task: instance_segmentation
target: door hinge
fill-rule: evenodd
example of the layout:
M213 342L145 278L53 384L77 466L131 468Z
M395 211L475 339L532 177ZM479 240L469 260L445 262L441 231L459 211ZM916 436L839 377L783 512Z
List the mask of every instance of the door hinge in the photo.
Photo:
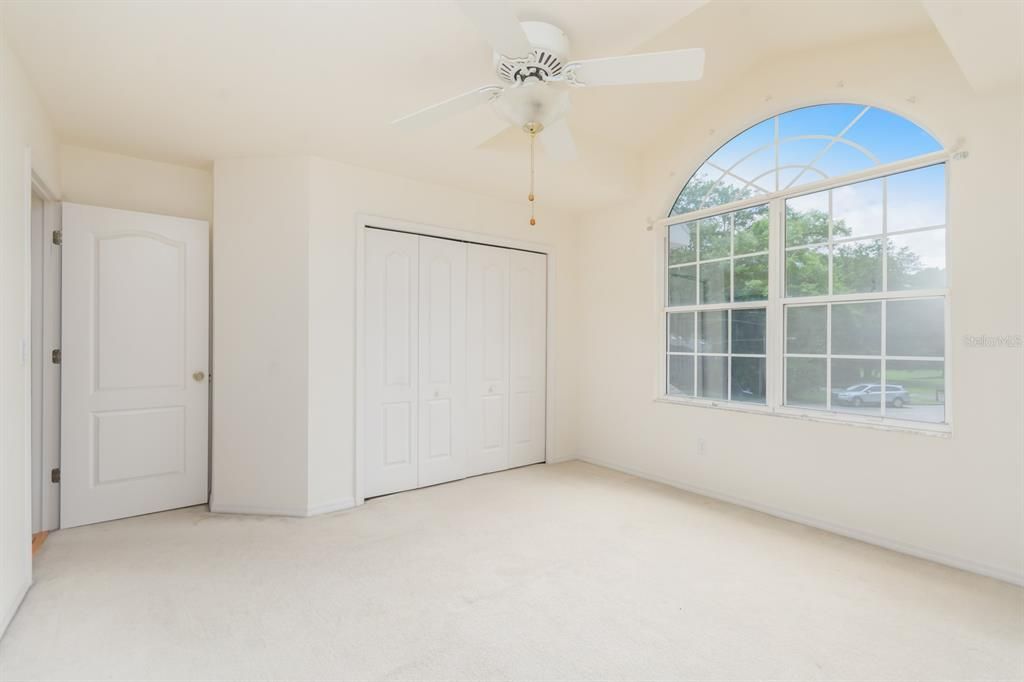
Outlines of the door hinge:
M61 349L55 349L51 351L51 362L54 364L61 364L62 358L62 354Z
M50 476L51 483L60 483L61 479L61 472L59 467L51 469L51 478Z
M62 245L63 238L62 237L62 230L54 230L52 233L52 243L59 246Z

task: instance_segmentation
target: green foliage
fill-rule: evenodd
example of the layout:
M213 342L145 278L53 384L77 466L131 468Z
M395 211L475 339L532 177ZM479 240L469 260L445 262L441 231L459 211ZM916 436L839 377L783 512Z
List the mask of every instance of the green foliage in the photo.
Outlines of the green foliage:
M670 226L669 235L669 265L675 265L696 262L696 231L694 223L683 223Z
M825 359L807 358L787 358L786 389L788 402L824 406L826 401L826 363Z
M743 301L764 300L768 299L768 258L766 254L757 256L738 258L734 261L735 301Z
M769 250L769 218L767 206L760 206L723 215L673 226L670 231L670 265L696 262L698 222L702 260L730 256L730 237L734 256ZM873 239L835 245L833 262L833 293L855 293L880 291L882 286L882 240ZM829 293L829 272L826 246L787 251L785 260L786 294L792 297L824 295ZM888 280L890 290L903 289L938 288L945 286L945 272L943 268L924 267L916 253L907 246L897 247L891 240L888 245ZM679 215L752 197L753 192L694 175L675 201L671 215ZM827 212L815 209L798 211L786 204L785 239L787 247L828 243L830 218ZM743 262L736 260L736 300L753 300L767 297L767 271L761 272L761 262L753 260ZM833 240L852 236L852 229L841 219L831 225Z
M728 214L705 219L699 221L700 257L702 261L730 256L731 230L731 216Z
M907 246L897 247L891 239L888 246L888 290L898 290L943 288L946 284L945 268L923 267L918 256Z
M769 249L769 214L767 205L734 212L733 216L735 237L734 238L734 246L736 255L765 251Z
M732 362L732 374L731 378L732 386L732 400L765 403L765 391L766 379L765 360L760 358L733 357Z
M828 242L829 235L829 218L826 212L818 210L809 210L801 212L790 207L787 202L785 219L786 241L787 247ZM849 230L841 220L836 225L835 235L840 236L849 234Z
M828 294L828 255L825 247L817 247L786 252L786 296L796 297L822 295Z
M838 294L882 291L882 240L870 240L843 243L834 246L833 259L833 293Z
M692 212L706 207L722 205L753 196L753 194L749 189L743 190L721 183L717 183L711 179L699 177L696 173L688 182L677 198L669 215L680 215Z
M882 241L878 239L842 243L835 246L833 262L833 293L854 293L880 291L882 284ZM788 296L805 296L828 294L828 260L823 248L810 248L786 252L786 290ZM888 276L891 289L927 288L933 286L944 286L945 277L943 269L922 267L918 255L907 246L897 247L891 240L888 245ZM829 220L826 212L818 210L797 211L786 206L786 246L826 243L829 235ZM833 239L840 239L852 235L852 230L842 219L832 225Z
M910 395L911 404L919 405L938 405L944 403L944 368L941 362L927 363L901 362L887 368L887 383L902 385Z

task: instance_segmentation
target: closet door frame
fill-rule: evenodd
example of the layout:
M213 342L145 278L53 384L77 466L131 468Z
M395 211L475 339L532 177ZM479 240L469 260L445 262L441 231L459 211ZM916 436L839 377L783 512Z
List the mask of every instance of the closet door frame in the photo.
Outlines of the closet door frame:
M365 330L365 245L367 229L380 229L403 232L426 237L433 237L538 253L546 255L547 274L547 290L546 347L545 462L553 462L554 432L553 406L555 402L557 382L552 360L552 351L556 339L555 306L557 283L555 275L556 249L550 245L524 239L515 239L483 233L428 225L368 214L357 214L355 221L356 234L355 263L355 294L356 298L355 353L354 460L354 494L356 505L362 505L365 500L363 449L365 380L364 374Z

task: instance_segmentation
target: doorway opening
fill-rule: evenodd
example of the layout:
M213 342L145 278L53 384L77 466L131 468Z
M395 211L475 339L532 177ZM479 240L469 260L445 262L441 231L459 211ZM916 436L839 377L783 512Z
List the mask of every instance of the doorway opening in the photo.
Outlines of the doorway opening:
M60 203L39 180L33 176L27 246L30 279L28 299L29 338L25 355L30 370L29 385L28 441L31 455L31 500L33 551L37 551L49 531L57 529L60 524L60 384L61 269L60 240Z

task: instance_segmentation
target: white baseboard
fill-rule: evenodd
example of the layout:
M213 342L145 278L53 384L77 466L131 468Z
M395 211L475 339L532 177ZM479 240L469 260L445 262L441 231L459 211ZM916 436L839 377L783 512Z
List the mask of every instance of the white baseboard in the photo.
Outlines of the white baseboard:
M576 457L581 461L668 485L689 492L747 508L779 518L815 528L894 551L973 573L993 578L1024 587L1024 574L918 547L903 542L773 507L653 474L641 470L589 457Z
M256 505L221 504L211 499L209 503L209 508L212 513L233 514L277 516L304 517L308 516L306 508L292 508Z
M3 611L0 614L0 636L1 638L14 618L20 606L32 584L31 577L21 588L17 590L12 600L4 605Z
M356 506L354 498L344 498L323 503L311 506L307 511L307 516L313 516L340 511L352 508Z
M582 458L578 458L574 455L570 455L566 456L552 456L547 458L544 463L550 464L554 464L580 459L582 462Z
M345 498L309 507L298 507L294 508L254 505L221 504L211 499L209 505L210 511L214 513L294 517L303 518L342 510L354 507L356 502L351 498Z

